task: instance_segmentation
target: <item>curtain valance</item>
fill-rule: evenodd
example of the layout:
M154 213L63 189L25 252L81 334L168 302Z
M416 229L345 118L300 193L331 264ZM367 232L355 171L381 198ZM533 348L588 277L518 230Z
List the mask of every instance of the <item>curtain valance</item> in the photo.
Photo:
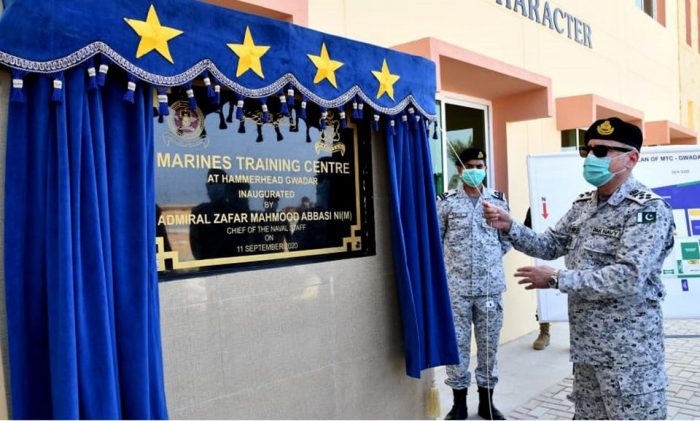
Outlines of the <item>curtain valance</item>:
M160 87L187 86L194 80L201 80L207 87L212 101L218 101L217 91L220 84L237 93L239 102L248 98L274 97L293 107L295 89L305 101L309 100L324 108L336 108L352 102L354 117L367 117L367 107L372 109L374 119L394 120L401 113L401 119L426 117L432 119L435 112L435 64L429 60L281 22L204 3L187 0L158 0L146 1L118 0L97 3L93 0L16 0L11 2L0 20L0 63L14 69L12 100L21 100L24 72L47 74L55 78L54 88L61 89L61 72L77 66L86 68L86 84L103 84L112 64L122 68L130 75L124 90L127 101L138 84L144 82Z

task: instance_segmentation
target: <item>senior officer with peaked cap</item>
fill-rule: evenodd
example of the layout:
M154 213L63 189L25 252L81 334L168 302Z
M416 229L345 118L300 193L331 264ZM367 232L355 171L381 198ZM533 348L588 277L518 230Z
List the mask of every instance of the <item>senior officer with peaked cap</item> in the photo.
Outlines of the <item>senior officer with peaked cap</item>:
M534 257L550 261L564 255L566 269L558 271L548 266L522 267L515 274L527 288L555 288L568 295L571 353L574 375L572 399L575 404L575 419L664 419L666 415L666 390L667 379L664 367L663 317L661 305L665 292L660 276L662 263L673 247L674 224L671 208L664 200L634 178L631 174L640 157L642 134L639 128L616 117L595 121L586 132L584 146L579 149L584 159L583 176L596 190L581 194L555 226L540 234L515 221L502 209L485 204L485 217L490 225L507 233L514 248Z

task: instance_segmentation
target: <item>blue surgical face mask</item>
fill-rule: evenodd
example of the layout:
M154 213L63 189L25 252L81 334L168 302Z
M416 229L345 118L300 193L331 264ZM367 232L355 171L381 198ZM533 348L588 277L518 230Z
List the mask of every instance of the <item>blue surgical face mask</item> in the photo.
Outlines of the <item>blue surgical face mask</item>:
M486 175L485 170L483 169L472 168L470 169L464 169L461 174L461 178L464 183L471 187L475 188L479 186L483 181Z
M612 173L609 169L612 158L607 156L600 158L590 153L586 158L583 165L583 176L586 181L596 187L599 187L604 185L611 181L615 175L627 170L624 168L619 171ZM617 156L623 156L625 154Z

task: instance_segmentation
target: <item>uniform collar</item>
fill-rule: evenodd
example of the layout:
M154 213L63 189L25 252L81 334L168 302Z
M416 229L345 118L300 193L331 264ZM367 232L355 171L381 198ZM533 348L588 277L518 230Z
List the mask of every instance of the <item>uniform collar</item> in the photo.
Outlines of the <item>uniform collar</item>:
M631 191L639 189L639 182L631 175L610 197L607 202L609 204L614 206L618 206L622 203L624 199ZM595 198L597 201L597 191Z
M470 197L461 185L457 188L458 194L459 195L465 197ZM488 188L484 186L481 192L481 197L489 197L491 193Z

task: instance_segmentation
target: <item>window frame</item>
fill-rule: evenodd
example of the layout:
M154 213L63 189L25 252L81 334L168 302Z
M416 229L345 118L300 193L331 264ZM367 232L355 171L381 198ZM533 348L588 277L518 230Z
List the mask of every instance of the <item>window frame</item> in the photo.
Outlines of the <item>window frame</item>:
M658 20L658 9L657 0L651 0L651 15L646 9L646 0L635 0L634 5L638 10L640 10L655 20Z
M577 152L579 146L584 146L585 140L585 133L588 128L573 128L569 129L564 129L560 131L560 152L570 152L572 151ZM576 135L576 146L566 146L566 147L561 144L561 138L563 137L564 133L570 131L575 131Z
M449 183L448 170L448 165L452 165L453 160L448 159L450 147L447 143L446 117L446 105L449 104L455 106L476 109L484 112L484 132L487 172L487 176L488 180L495 180L495 175L493 161L493 133L492 105L491 101L486 100L479 98L465 96L453 93L437 93L436 98L440 105L440 122L439 122L442 151L443 191L447 191Z

